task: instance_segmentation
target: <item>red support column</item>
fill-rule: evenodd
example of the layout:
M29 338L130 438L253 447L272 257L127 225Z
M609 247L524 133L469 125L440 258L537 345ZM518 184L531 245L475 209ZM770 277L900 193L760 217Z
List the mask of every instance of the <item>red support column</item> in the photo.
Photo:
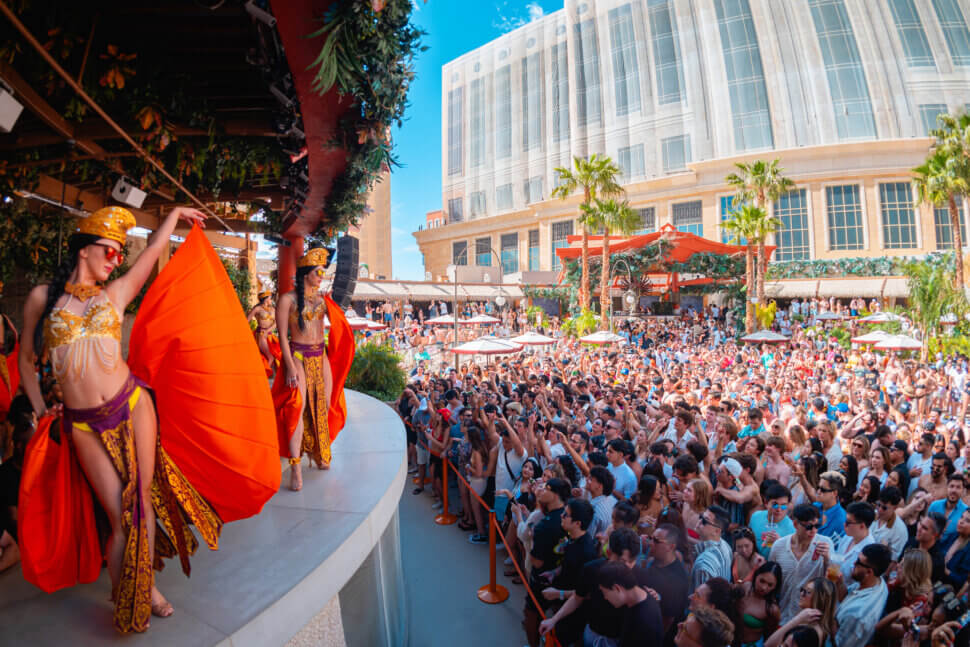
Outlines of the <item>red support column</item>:
M279 295L292 291L294 287L296 268L296 262L299 257L303 255L304 241L303 237L287 237L286 240L290 242L290 246L278 245L278 275L277 279Z

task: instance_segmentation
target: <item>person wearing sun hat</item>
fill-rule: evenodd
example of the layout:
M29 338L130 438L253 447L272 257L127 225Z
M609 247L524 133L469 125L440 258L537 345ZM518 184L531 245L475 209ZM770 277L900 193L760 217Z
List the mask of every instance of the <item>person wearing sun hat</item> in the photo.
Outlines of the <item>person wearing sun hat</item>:
M343 387L354 357L355 343L352 330L341 308L326 294L321 294L321 287L326 269L332 260L332 249L312 248L298 260L294 290L281 296L276 309L276 323L279 333L282 361L272 387L274 404L277 409L277 426L280 456L288 458L291 468L290 489L296 491L302 489L301 458L305 452L320 470L329 469L332 455L331 445L346 421L346 406ZM330 322L329 335L325 331L327 318Z
M151 241L125 274L108 280L123 261L127 231L137 223L131 211L120 207L105 207L82 219L68 242L68 254L50 282L32 289L25 306L23 344L19 367L24 389L40 422L26 450L20 490L19 539L25 578L47 592L97 579L105 558L112 581L115 628L122 633L146 631L151 616L169 617L175 610L154 585L153 566L177 554L186 573L198 543L192 526L210 548L216 550L222 523L254 515L278 488L279 470L272 440L272 405L251 334L220 260L199 228L206 216L194 209L175 208L162 220ZM142 289L180 219L190 222L194 228L144 296L131 334L127 362L121 352L122 313ZM47 409L37 376L36 357L49 353L54 377L63 393L63 416ZM101 550L94 508L95 495L107 515L111 530L105 553ZM232 395L227 395L223 381L232 380ZM245 406L240 406L239 393L245 393Z

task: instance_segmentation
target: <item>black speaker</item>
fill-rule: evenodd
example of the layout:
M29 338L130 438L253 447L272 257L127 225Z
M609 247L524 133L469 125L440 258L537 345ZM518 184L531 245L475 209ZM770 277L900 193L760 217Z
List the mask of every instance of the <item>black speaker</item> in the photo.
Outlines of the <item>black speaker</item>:
M359 262L359 242L356 237L345 235L337 240L337 250L336 267L331 290L333 299L343 310L350 306L351 299L356 287Z

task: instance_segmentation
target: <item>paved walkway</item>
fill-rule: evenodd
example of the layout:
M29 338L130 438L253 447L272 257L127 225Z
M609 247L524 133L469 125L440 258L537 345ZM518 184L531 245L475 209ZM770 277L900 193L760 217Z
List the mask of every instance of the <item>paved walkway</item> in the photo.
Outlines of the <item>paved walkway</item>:
M502 575L505 551L498 551L498 582L509 590L510 596L503 604L485 605L477 597L478 588L488 583L488 545L474 545L467 542L470 533L458 530L456 525L439 526L432 520L437 513L431 510L430 488L422 495L412 495L413 484L409 477L399 507L402 550L409 619L410 647L452 647L459 644L465 647L520 647L527 644L521 624L525 588L512 583ZM453 490L451 509L456 512L457 491Z

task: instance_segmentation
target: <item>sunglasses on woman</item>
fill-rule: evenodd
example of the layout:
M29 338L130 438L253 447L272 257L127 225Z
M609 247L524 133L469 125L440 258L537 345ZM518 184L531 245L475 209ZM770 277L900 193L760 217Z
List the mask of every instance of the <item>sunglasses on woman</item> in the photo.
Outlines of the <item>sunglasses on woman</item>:
M104 243L94 243L99 247L103 248L105 257L108 262L117 262L119 265L124 262L125 257L124 252Z

